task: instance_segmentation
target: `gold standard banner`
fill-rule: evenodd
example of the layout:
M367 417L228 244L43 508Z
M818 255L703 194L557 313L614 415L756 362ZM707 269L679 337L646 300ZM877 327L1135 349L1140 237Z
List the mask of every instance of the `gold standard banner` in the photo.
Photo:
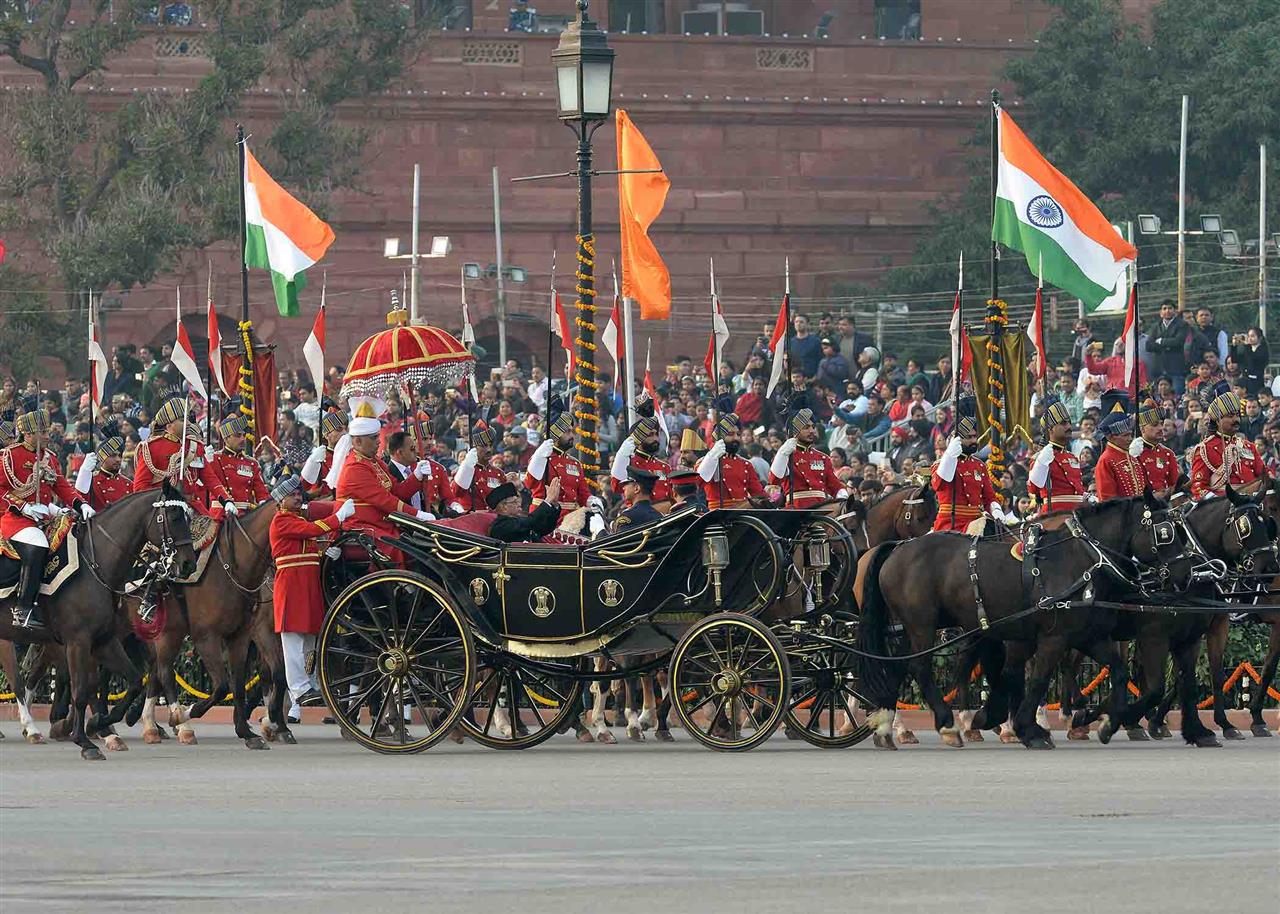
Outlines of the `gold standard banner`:
M1005 329L1001 336L1001 348L1004 390L996 390L996 397L1004 400L1004 440L1007 447L1016 433L1030 439L1030 402L1031 394L1026 367L1029 339L1021 329ZM991 368L988 364L987 344L990 336L986 334L966 334L972 355L971 378L977 405L977 418L980 437L984 436L991 424L990 419L991 403L987 396L991 391Z

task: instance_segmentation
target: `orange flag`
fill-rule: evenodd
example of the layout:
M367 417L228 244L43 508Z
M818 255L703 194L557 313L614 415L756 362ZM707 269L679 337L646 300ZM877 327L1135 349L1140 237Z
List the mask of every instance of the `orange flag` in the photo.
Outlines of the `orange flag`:
M622 296L638 301L641 319L667 319L671 304L670 273L646 232L662 210L671 183L665 174L659 172L645 174L619 174L619 191L622 268ZM661 164L645 139L622 108L616 111L618 170L645 169L661 169Z

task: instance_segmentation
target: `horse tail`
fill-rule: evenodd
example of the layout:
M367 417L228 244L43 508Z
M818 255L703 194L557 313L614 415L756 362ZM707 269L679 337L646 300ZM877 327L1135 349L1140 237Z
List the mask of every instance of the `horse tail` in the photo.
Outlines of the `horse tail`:
M869 657L864 654L884 656L889 654L889 609L880 585L879 578L882 567L899 543L891 542L876 546L865 554L859 563L859 588L857 593L860 611L857 642L856 668L861 688L876 708L895 708L903 673L901 664Z

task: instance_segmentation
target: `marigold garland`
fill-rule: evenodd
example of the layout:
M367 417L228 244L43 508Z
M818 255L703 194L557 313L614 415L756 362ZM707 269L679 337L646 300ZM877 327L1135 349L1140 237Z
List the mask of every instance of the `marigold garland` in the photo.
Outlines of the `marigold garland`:
M986 365L989 371L989 387L986 396L989 405L988 414L988 424L993 433L990 437L990 454L986 465L993 484L998 487L998 481L1005 468L1005 453L1001 445L1006 432L1001 420L1004 407L1004 370L999 356L999 349L994 341L997 333L1008 324L1007 303L999 299L991 299L987 301L988 311L985 321L988 326L988 334L985 346L987 353Z
M599 486L596 476L600 470L600 451L591 445L599 440L597 432L599 421L597 398L601 384L596 380L597 368L593 360L585 355L597 351L597 346L593 341L596 330L594 315L597 310L595 303L594 268L595 247L593 235L579 235L575 290L579 296L576 305L575 327L579 328L574 340L577 354L574 378L578 385L573 398L574 402L573 415L577 421L575 430L577 438L575 446L589 486L598 490ZM591 397L584 396L583 391L590 393Z
M242 363L239 368L239 379L237 387L240 398L239 412L245 417L247 425L246 436L252 448L257 442L254 406L253 374L254 354L251 336L252 326L251 320L240 321L238 326L245 355Z

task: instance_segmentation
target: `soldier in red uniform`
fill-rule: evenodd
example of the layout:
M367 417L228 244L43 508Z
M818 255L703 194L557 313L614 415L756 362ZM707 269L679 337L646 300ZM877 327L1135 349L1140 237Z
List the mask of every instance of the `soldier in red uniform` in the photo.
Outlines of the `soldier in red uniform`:
M433 436L428 421L416 421L417 439L423 449L415 471L421 477L421 505L424 510L441 517L451 513L456 515L464 513L447 470L438 462L427 455L426 451L430 449L433 443Z
M1037 501L1039 514L1078 508L1084 501L1086 494L1078 460L1069 448L1072 425L1066 406L1059 401L1052 401L1046 407L1043 422L1048 442L1035 457L1028 478L1028 491Z
M1212 433L1190 451L1189 457L1192 498L1199 499L1209 494L1224 495L1228 483L1233 489L1251 491L1259 487L1255 484L1268 478L1266 468L1254 444L1237 433L1242 406L1238 397L1226 387L1211 402L1207 411L1214 429Z
M727 414L718 420L712 431L714 443L700 460L697 469L709 509L749 506L748 497L764 497L763 485L753 465L738 454L740 448L739 423L735 414Z
M802 408L792 417L789 425L792 437L786 440L778 450L771 464L769 482L782 488L784 505L796 508L806 508L837 498L847 498L848 492L836 475L830 457L813 447L819 435L811 409Z
M16 434L13 422L13 417L11 411L0 418L0 449L6 448L12 445L16 440Z
M333 452L339 442L347 432L348 418L346 412L332 411L323 414L320 422L321 432L326 444L315 446L301 468L301 475L307 495L314 500L332 499L337 476L333 468Z
M124 446L124 438L113 434L104 439L95 451L85 457L77 474L75 485L77 491L84 496L95 511L100 511L132 492L131 480L119 474Z
M159 488L167 477L172 484L182 486L190 503L197 512L221 518L223 504L231 501L231 497L217 471L204 460L203 451L189 429L186 438L188 450L184 473L181 453L186 410L183 399L175 397L164 402L156 412L151 425L152 434L136 448L133 491L138 492Z
M243 513L270 497L262 477L259 462L243 453L246 440L247 424L242 416L231 416L218 423L218 430L223 442L223 448L210 459L212 467L224 484L231 500L227 506L228 513Z
M50 422L48 412L34 405L17 417L14 429L20 441L0 451L0 534L9 540L21 561L20 574L12 610L13 624L18 627L39 628L45 626L37 605L49 543L43 528L50 519L71 508L79 509L86 520L95 512L62 475L57 457L46 448ZM64 507L56 506L52 501L59 498Z
M1122 412L1111 412L1104 416L1098 426L1098 434L1107 438L1095 466L1095 483L1097 498L1102 501L1143 495L1148 483L1141 461L1129 454L1129 447L1133 440L1132 421L1128 415Z
M993 487L987 465L975 456L978 444L976 420L969 416L961 416L956 422L956 434L951 439L942 456L934 466L931 475L931 484L938 497L938 513L933 526L934 531L966 532L969 524L988 513L998 521L1007 521Z
M561 412L550 424L547 438L534 450L523 482L533 496L532 506L536 508L544 499L546 487L552 479L560 479L560 519L580 507L590 507L603 513L603 504L598 496L592 494L579 461L568 454L573 445L573 418L566 412Z
M409 503L420 488L420 479L414 472L397 482L377 455L381 423L368 404L360 404L349 424L349 436L335 449L334 462L341 460L341 470L337 481L336 496L339 501L353 500L355 513L348 527L365 531L375 538L395 536L396 530L387 519L391 513L403 513L424 520L433 520L434 516L424 511L417 510ZM380 544L381 548L397 562L401 559L398 551Z
M658 419L654 416L642 416L634 424L629 434L620 444L611 466L610 487L616 493L623 494L625 506L631 507L632 503L625 498L624 488L629 478L629 468L634 467L656 475L651 503L655 509L664 514L672 508L673 492L667 477L670 467L657 456L659 445Z
M270 525L270 545L275 568L273 591L275 631L280 634L291 704L289 722L297 722L297 706L322 700L312 674L307 671L306 656L313 650L325 611L320 575L321 546L317 544L317 539L337 531L357 510L351 500L345 501L327 516L311 521L303 513L303 484L298 477L289 476L284 478L269 494L280 506Z
M463 459L454 475L453 482L457 502L461 505L463 513L489 510L486 503L487 495L507 481L502 473L488 464L498 437L492 427L475 430L472 436L472 446Z
M1140 461L1152 490L1158 497L1167 500L1172 496L1179 477L1178 459L1175 453L1163 444L1164 435L1161 409L1152 401L1148 400L1138 411L1138 423L1140 435L1134 438L1129 446L1129 453Z

